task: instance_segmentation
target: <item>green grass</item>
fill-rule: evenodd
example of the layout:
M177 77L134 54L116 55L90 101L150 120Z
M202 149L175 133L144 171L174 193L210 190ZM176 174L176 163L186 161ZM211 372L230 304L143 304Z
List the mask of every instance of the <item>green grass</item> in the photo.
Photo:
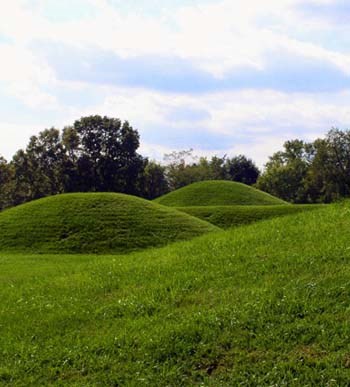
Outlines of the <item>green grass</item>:
M108 193L89 193L87 194L71 194L59 195L42 199L25 204L0 213L0 251L47 253L118 253L150 247L165 245L174 241L189 239L217 229L212 225L175 210L138 198L122 194Z
M203 236L187 242L176 243L167 247L119 256L29 255L0 254L0 384L22 386L40 385L75 386L185 386L189 385L230 386L348 386L350 374L350 211L348 203L265 221Z
M224 229L251 223L258 221L285 215L295 214L301 212L323 208L323 205L289 205L270 205L258 206L254 205L248 206L207 206L185 207L177 207L178 210L206 221Z
M203 181L201 182L194 183L167 194L155 200L157 202L164 205L174 207L201 206L243 205L276 205L287 204L284 201L247 185L241 183L226 181Z

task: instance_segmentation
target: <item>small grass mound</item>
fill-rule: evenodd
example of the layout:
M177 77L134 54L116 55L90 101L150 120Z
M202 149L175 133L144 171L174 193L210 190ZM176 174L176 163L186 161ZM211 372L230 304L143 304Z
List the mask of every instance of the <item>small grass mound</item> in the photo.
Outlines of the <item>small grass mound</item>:
M244 184L236 182L224 181L212 181L206 181L194 183L179 189L154 200L163 205L174 207L201 206L245 205L277 205L286 204L286 202L271 195Z
M322 208L324 205L288 205L264 205L258 206L254 205L250 206L206 206L184 207L177 207L178 210L206 221L224 229L251 223L261 220L272 218L285 215L295 214L301 212L313 210Z
M185 240L218 229L210 224L188 215L133 196L113 193L87 193L83 194L67 194L54 196L38 200L7 210L0 214L0 250L5 251L43 253L100 253L125 252L150 247L162 246L174 241Z

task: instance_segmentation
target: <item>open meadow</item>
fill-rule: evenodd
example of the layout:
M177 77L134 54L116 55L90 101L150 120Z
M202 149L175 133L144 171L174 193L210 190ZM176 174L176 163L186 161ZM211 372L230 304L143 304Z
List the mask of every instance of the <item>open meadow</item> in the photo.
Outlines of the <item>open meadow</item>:
M132 221L146 226L140 238L146 241L149 229L157 223L146 210L161 211L162 233L181 230L179 241L160 247L150 244L139 251L121 253L118 244L106 256L104 243L89 236L91 253L67 253L69 244L63 249L54 251L60 230L56 233L43 231L58 216L56 202L79 201L78 209L93 209L94 218L99 213L109 239L111 234L110 213L118 219L118 203L122 201L140 203L144 200L115 194L99 195L99 208L94 194L57 196L28 204L0 213L0 227L4 236L5 226L10 230L6 238L16 238L17 250L7 242L3 242L0 257L0 384L21 386L38 385L110 386L123 385L179 386L183 385L302 386L348 386L350 374L350 242L350 205L346 203L317 207L312 211L302 211L224 230L177 211L168 219L168 208L145 201L142 219ZM29 248L20 230L13 224L21 219L21 225L30 223L45 225L37 233L39 254ZM75 229L73 241L85 241L86 230ZM83 214L78 212L67 221L76 225ZM50 216L39 218L37 214L48 212ZM171 225L168 232L164 224ZM129 245L124 238L123 246Z

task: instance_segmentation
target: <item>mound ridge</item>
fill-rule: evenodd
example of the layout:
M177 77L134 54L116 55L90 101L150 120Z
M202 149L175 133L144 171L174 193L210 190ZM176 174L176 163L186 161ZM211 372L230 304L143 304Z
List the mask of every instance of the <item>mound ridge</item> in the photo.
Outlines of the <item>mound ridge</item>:
M176 207L176 209L213 224L223 229L239 226L252 223L259 221L277 217L295 214L302 212L315 210L323 208L325 205L310 204L298 205L283 204L281 205L255 205L213 206Z
M41 199L7 210L0 214L0 250L15 252L51 253L118 253L150 247L162 246L175 241L188 239L212 231L219 230L215 226L184 213L132 196L114 193L81 193L59 195Z
M236 182L216 180L205 181L194 183L167 194L155 200L157 203L168 206L175 207L200 206L212 206L235 205L274 205L287 204L286 202L269 194L244 184Z

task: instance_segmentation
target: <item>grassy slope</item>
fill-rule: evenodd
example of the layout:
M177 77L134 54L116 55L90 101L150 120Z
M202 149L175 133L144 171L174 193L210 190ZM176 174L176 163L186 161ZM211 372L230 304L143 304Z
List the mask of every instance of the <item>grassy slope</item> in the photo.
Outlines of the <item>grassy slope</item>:
M252 223L258 221L280 216L294 214L301 212L313 210L322 208L322 205L271 205L257 206L253 205L249 206L207 206L185 207L177 207L178 210L211 223L221 228L225 229L236 226Z
M264 205L287 204L283 201L266 193L241 183L226 181L204 181L200 182L194 183L167 194L154 200L159 203L168 206L182 207L189 206L208 206L231 205Z
M0 383L12 385L142 385L173 386L201 384L210 385L275 386L347 386L350 374L350 212L349 205L332 206L320 210L283 217L204 236L189 242L176 243L169 247L121 256L26 256L1 254L0 259Z
M55 196L28 203L6 211L0 214L0 250L7 251L45 253L51 252L60 253L91 253L124 252L147 247L164 245L173 241L188 239L216 229L212 225L177 211L131 196L112 193L94 194L72 194Z

